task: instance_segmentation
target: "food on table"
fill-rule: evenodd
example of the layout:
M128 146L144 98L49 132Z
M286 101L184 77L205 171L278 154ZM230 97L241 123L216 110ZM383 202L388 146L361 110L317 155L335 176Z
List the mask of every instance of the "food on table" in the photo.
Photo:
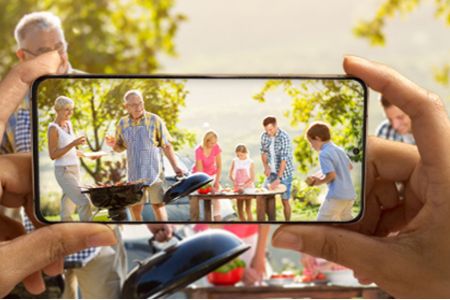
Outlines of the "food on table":
M268 189L267 189L263 187L259 188L256 188L255 191L257 193L264 193L268 192Z
M226 187L220 190L222 191L219 192L224 193L231 193L235 192L232 190L234 189L230 187Z
M213 187L211 183L210 183L206 185L205 185L198 189L198 193L201 194L208 194L212 192L213 191Z
M296 277L295 273L291 271L284 271L281 273L273 273L267 281L268 284L271 285L285 285L290 284L294 282Z
M207 275L207 278L210 283L216 285L233 285L242 280L244 274L245 268L245 262L241 259L237 258L229 263L222 266Z
M314 273L304 272L302 278L301 276L301 280L304 284L305 283L322 282L327 280L325 273L319 272Z
M95 188L107 188L111 187L126 186L133 185L137 183L135 182L130 182L120 181L122 182L117 182L113 184L105 183L98 183L96 187L92 187Z

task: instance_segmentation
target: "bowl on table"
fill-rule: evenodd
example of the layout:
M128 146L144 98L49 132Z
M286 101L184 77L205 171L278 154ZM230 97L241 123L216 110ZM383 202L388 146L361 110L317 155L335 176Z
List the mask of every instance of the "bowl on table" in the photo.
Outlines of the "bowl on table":
M337 270L325 271L323 272L330 283L334 285L345 286L355 286L360 285L358 281L353 275L353 271L349 269L339 269L341 270Z

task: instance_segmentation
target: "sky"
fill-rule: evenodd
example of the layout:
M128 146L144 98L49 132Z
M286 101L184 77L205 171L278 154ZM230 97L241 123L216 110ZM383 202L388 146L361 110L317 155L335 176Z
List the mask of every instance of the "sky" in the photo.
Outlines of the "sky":
M410 14L389 19L385 28L387 43L385 47L373 47L365 40L356 38L352 33L352 29L358 21L371 19L382 1L376 0L307 1L301 0L287 0L275 3L267 0L225 1L191 0L177 2L174 10L187 16L187 21L181 24L175 39L175 43L178 54L176 58L161 56L162 71L170 73L247 73L342 74L342 57L347 54L358 55L390 65L414 81L442 96L448 103L450 93L449 88L443 88L434 81L432 74L433 67L450 61L450 39L443 37L448 36L450 28L445 26L444 20L434 18L433 1L424 1ZM369 132L373 132L383 116L377 101L377 94L372 92L369 113Z

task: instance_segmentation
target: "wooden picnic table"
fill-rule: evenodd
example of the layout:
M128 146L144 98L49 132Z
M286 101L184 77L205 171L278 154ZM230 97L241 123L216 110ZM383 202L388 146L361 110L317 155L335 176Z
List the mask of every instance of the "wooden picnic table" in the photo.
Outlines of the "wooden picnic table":
M212 200L219 199L237 199L241 200L248 199L256 199L257 222L266 221L266 215L269 221L276 221L275 196L284 192L285 191L266 191L268 192L252 193L237 193L231 192L227 193L221 192L205 194L200 194L196 192L189 195L190 205L190 213L191 221L199 221L200 209L200 203L202 202L204 207L205 221L213 221L212 210Z
M294 284L296 285L278 286L210 286L204 287L190 286L184 289L188 299L222 299L227 298L231 299L240 298L251 298L255 299L270 298L358 298L375 298L382 299L391 297L385 292L374 285L364 286L360 285L354 286L341 286L326 284L319 285L307 284Z

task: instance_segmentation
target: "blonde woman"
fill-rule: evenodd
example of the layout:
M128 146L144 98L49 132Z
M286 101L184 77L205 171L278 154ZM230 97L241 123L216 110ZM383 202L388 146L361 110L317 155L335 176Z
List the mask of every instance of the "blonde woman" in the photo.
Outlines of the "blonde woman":
M222 151L218 143L218 136L216 132L211 130L204 133L202 144L197 146L195 150L195 164L192 172L203 172L209 175L214 177L213 186L213 191L218 191L220 186L220 182L222 167L222 160L221 153ZM220 200L212 200L214 219L216 221L221 221L220 208Z
M82 152L77 150L76 147L86 143L86 139L84 136L78 137L75 136L70 119L73 114L74 104L73 100L64 96L59 96L55 101L54 108L56 115L55 121L49 124L48 135L48 147L50 158L55 161L55 174L57 182L61 187L64 194L61 205L61 218L64 222L72 220L71 215L74 209L75 204L81 221L86 221L90 220L92 215L90 202L87 196L81 193L80 184L80 167L79 156L82 156Z

